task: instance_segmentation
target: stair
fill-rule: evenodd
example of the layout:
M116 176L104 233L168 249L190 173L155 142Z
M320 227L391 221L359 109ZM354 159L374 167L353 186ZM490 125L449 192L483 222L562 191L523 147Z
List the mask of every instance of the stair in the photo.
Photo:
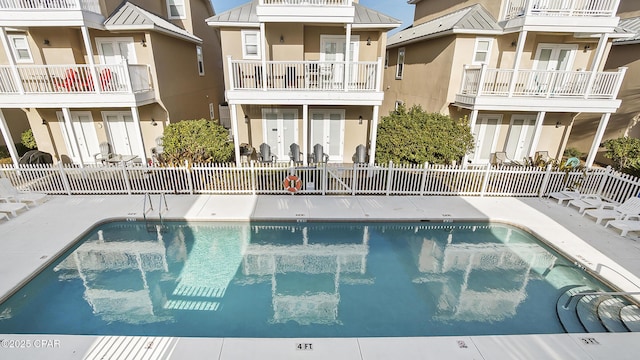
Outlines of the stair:
M608 332L625 332L629 331L623 322L620 315L621 313L621 309L628 305L628 303L621 299L611 297L600 302L597 309L597 314L600 320Z
M574 286L572 287L567 287L563 288L564 292L558 297L556 308L557 314L564 331L568 333L584 333L586 330L577 317L576 307L580 297L570 297L575 294L594 291L590 288L585 286Z
M607 297L595 295L586 295L579 298L576 308L578 318L588 333L601 332L608 332L604 325L599 319L597 310L601 302L605 299L609 299L611 297Z
M627 305L621 309L620 314L622 321L629 331L634 332L640 332L640 308L636 305Z

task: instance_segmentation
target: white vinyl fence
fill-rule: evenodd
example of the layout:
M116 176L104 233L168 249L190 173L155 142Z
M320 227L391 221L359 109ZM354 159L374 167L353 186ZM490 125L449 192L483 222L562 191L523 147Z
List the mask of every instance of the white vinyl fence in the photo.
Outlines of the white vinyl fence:
M232 164L203 164L178 167L115 166L35 165L20 165L19 169L11 165L1 165L0 176L8 178L20 190L45 192L51 194L133 194L156 193L197 194L290 194L286 178L292 174L300 180L300 189L294 193L313 195L453 195L478 196L518 196L525 197L544 196L567 187L574 187L585 193L597 193L607 200L620 203L629 197L637 196L640 191L640 180L632 176L615 172L610 169L595 168L576 172L553 171L549 168L529 167L458 166L422 165L318 164L307 166L297 166L285 163L252 163L239 166Z

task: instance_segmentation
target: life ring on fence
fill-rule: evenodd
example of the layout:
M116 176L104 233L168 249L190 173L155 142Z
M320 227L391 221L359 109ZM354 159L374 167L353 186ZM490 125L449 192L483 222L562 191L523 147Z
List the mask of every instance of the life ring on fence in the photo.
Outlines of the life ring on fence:
M295 175L290 175L288 176L287 176L283 183L284 188L290 192L294 193L301 189L302 185L302 183L300 179Z

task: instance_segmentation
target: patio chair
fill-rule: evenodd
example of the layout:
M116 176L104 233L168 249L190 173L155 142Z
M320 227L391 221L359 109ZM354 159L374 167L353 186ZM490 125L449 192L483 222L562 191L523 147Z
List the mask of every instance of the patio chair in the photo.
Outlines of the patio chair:
M102 162L103 164L108 160L112 158L112 157L116 154L112 153L112 149L110 143L106 142L103 142L99 144L99 146L100 152L93 155L96 162Z
M621 236L626 236L630 232L635 232L640 231L640 216L630 216L626 219L609 220L605 225L605 228L610 226L615 228L621 230ZM635 220L631 218L636 218Z
M575 190L564 189L564 190L557 192L550 193L547 197L550 198L557 200L558 204L562 205L563 202L567 200L571 201L572 200L579 199L581 195L579 191Z
M640 215L640 198L636 197L633 197L626 200L620 205L616 206L612 204L602 204L598 209L588 209L583 212L583 216L588 215L596 219L596 224L598 224L604 219L625 220L632 216Z
M269 145L263 142L260 146L260 150L259 157L260 161L264 163L274 162L275 163L277 156L273 154L271 154L271 149Z
M495 166L499 165L512 166L517 166L521 165L521 164L509 158L508 157L506 152L502 151L500 152L496 152L492 154L491 155L491 164Z
M299 164L303 162L302 159L303 154L300 150L300 146L296 143L292 143L290 146L290 150L289 155L291 161L295 164Z
M17 216L17 211L24 209L28 209L27 205L23 203L0 203L0 216L5 217L9 220L9 216L7 214L11 213L14 217Z
M22 203L26 204L37 205L40 201L44 201L48 195L46 193L32 192L23 192L18 190L11 184L10 180L6 178L2 178L0 181L0 198L6 199L15 203Z
M583 213L587 209L594 209L598 208L604 204L611 204L600 198L600 196L593 194L588 194L586 195L582 195L577 199L570 200L567 205L567 207L573 206L577 208L579 213Z

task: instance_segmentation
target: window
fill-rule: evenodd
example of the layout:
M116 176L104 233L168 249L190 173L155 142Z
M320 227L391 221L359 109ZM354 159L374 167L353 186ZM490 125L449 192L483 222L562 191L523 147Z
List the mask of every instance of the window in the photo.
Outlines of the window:
M399 109L399 107L404 105L404 102L401 100L397 100L396 102L395 100L394 110L397 112Z
M472 64L476 65L487 64L489 61L492 42L492 39L484 38L477 38L475 44L474 55Z
M169 16L170 19L183 19L186 17L185 12L185 7L184 0L167 0L167 4Z
M399 48L398 51L397 65L396 72L396 79L402 79L403 75L405 56L405 48Z
M387 50L385 56L384 64L384 68L388 68L389 60L390 53L389 50Z
M102 64L121 64L124 58L128 64L137 64L137 59L135 51L134 41L132 37L106 37L104 38L97 38L95 39L100 60Z
M13 50L13 52L16 62L21 63L29 63L33 62L32 56L29 47L26 35L9 35L8 37Z
M242 40L243 58L246 59L260 59L260 31L241 31Z
M204 76L205 75L204 68L203 56L202 47L200 46L196 46L197 59L198 71L200 76Z

